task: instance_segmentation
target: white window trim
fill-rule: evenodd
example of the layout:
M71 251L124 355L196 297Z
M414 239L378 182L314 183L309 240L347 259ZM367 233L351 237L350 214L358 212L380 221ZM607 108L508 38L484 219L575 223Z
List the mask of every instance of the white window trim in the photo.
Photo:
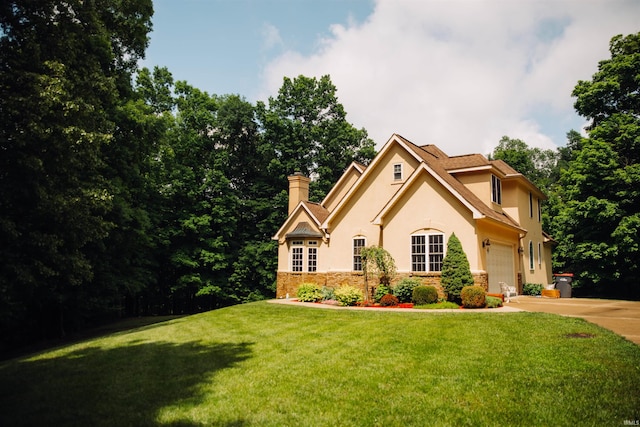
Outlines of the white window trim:
M292 240L291 245L289 260L289 271L295 273L311 272L314 273L318 271L319 245L318 241L314 240L297 240ZM302 248L302 269L298 271L294 271L294 248ZM315 249L316 251L315 263L316 271L309 271L309 249Z
M491 174L491 199L493 203L500 205L502 204L502 196L501 179L495 175Z
M394 163L393 166L393 181L396 182L403 181L404 177L403 163ZM399 167L399 171L400 177L398 178L396 178L396 167Z
M410 235L409 245L410 263L410 271L413 272L423 273L424 272L439 272L442 270L431 270L430 259L431 252L429 250L429 244L430 246L429 237L432 236L442 236L442 256L444 260L446 253L446 242L445 238L444 233L440 232L426 232L424 233L415 233ZM413 237L417 237L420 236L425 236L425 259L424 270L414 270L414 265L413 258L414 254L413 249Z
M359 248L363 248L367 246L367 238L364 236L355 236L352 238L351 255L351 265L352 271L363 271L363 268L357 270L354 268L356 267L355 256L356 256L354 252L355 248L356 248L355 243L356 240L362 240L363 242L362 246ZM362 260L360 255L360 264L362 268L362 264Z

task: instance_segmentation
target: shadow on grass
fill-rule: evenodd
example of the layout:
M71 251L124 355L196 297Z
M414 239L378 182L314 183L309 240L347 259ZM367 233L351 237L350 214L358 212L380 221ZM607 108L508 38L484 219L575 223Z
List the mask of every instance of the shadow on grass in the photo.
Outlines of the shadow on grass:
M17 360L0 367L0 426L36 425L77 426L149 426L166 425L157 420L159 410L174 405L187 407L198 405L202 399L201 385L213 383L216 375L251 356L250 343L218 343L207 345L197 342L180 343L158 342L134 342L126 346L111 348L88 347L58 357L22 361ZM168 424L178 426L196 425L186 421ZM240 419L236 425L243 425Z

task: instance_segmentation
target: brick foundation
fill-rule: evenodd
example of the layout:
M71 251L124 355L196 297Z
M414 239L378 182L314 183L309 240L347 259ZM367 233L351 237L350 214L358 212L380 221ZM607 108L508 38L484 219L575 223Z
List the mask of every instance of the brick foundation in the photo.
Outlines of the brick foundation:
M320 286L326 286L335 288L345 284L359 287L364 290L364 276L362 272L337 272L319 273L277 272L277 281L276 298L295 297L299 285L303 283L314 283ZM428 285L435 286L440 297L446 296L440 283L441 273L437 272L433 273L417 273L398 273L392 282L392 286L404 278L410 278L419 279L423 285ZM486 273L473 273L474 284L481 286L488 291L488 277ZM377 286L376 280L369 280L369 287Z

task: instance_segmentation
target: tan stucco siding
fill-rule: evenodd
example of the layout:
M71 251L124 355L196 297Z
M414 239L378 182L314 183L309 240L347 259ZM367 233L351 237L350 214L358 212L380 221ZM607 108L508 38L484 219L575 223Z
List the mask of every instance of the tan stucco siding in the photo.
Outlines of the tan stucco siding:
M345 175L341 178L340 187L338 188L334 188L328 196L323 202L323 206L330 211L334 210L334 209L355 183L357 181L361 174L352 167L345 173Z
M492 206L499 209L491 200L491 173L486 171L479 171L475 172L455 173L455 177L477 196L480 200L488 206Z
M474 219L470 211L435 179L427 173L423 173L419 181L412 186L388 213L384 219L383 238L384 247L393 255L399 272L411 272L411 235L415 234L444 233L445 251L447 241L453 232L459 238L470 262L471 268L478 265Z
M417 160L400 147L393 147L368 170L366 179L354 192L331 220L329 224L330 242L330 253L328 261L327 271L351 271L353 267L353 238L360 236L366 238L366 246L379 245L380 230L379 226L373 225L372 221L388 201L400 188L402 184L413 172L419 164ZM399 181L394 180L394 164L402 164L403 179Z

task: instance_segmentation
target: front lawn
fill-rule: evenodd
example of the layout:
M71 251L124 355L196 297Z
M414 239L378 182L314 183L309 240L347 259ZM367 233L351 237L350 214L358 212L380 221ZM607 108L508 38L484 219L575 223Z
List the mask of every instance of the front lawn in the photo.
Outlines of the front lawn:
M536 313L459 313L312 309L259 302L214 311L94 339L0 364L0 425L131 426L191 426L218 425L295 426L554 425L621 425L627 420L640 420L640 347L608 331L579 319Z

